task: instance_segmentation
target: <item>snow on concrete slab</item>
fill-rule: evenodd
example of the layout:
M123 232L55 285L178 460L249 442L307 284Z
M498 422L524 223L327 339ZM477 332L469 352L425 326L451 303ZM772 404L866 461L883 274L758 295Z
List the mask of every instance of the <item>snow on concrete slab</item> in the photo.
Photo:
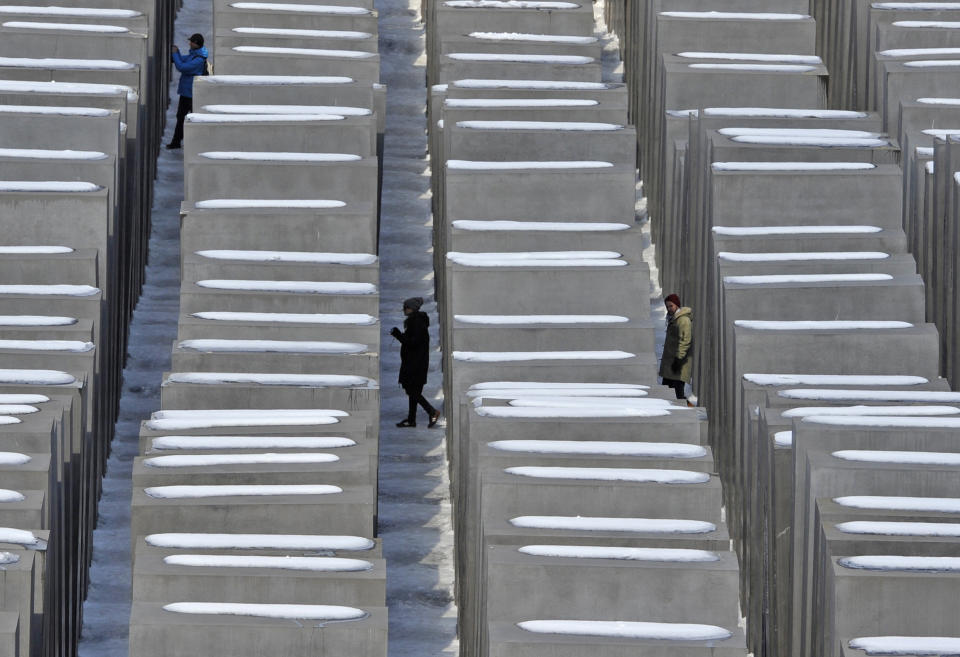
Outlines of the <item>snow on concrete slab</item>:
M873 406L859 405L857 406L841 406L805 407L789 409L782 412L782 416L788 418L802 418L812 416L826 416L830 415L839 416L940 416L960 414L960 408L949 406Z
M448 0L443 3L446 7L457 8L507 9L530 9L541 10L574 9L581 5L575 3L551 0Z
M26 499L24 495L18 491L7 489L0 489L0 503L12 503L21 502Z
M504 170L555 169L561 170L570 169L597 169L610 168L614 166L612 162L587 160L575 161L474 161L451 159L446 162L447 168L453 170L470 170L474 171L485 170L491 171Z
M588 398L592 402L601 399L614 399L619 402L629 399L648 397L649 393L644 390L602 390L586 388L575 388L559 390L539 388L519 389L508 388L500 389L471 390L466 393L467 397L474 400L474 406L481 406L484 399L523 400L547 399L553 405L556 398L561 398L568 402L577 398Z
M91 342L67 340L0 340L0 350L9 350L56 351L78 353L85 353L93 350L95 345Z
M755 330L781 331L808 330L887 330L912 328L914 324L900 321L866 320L806 320L784 321L750 320L736 320L735 325L739 327Z
M273 313L218 311L200 311L190 315L202 320L219 321L278 323L327 324L331 325L371 325L376 323L377 319L369 314L329 314L307 313Z
M170 455L147 458L143 460L144 466L162 468L207 467L215 467L229 465L277 465L322 464L340 461L339 457L333 454L315 453L287 453L281 454L266 453L262 454L228 454L206 455Z
M928 636L871 636L851 639L848 643L850 648L863 651L869 655L915 655L919 656L932 655L951 655L960 654L960 637Z
M9 403L0 403L0 416L11 415L33 414L39 412L38 408L29 404Z
M14 553L4 551L0 551L0 566L18 563L20 560L20 556Z
M8 21L2 23L2 27L10 29L28 29L59 31L96 33L107 34L129 33L129 29L121 26L109 25L57 23L22 21Z
M545 324L610 324L625 323L629 321L627 317L615 315L467 315L455 314L454 319L459 322L470 324L508 326L515 326Z
M460 88L479 89L548 90L604 90L612 87L608 83L553 80L524 80L502 79L462 79L452 82L453 86Z
M234 414L206 415L164 416L150 418L146 423L146 428L157 431L178 431L194 429L218 428L248 426L304 426L337 424L339 415L335 415L339 411L327 411L323 413L312 413L304 411L299 414L286 414L277 409L258 415Z
M282 47L250 46L237 46L232 48L233 51L243 53L265 54L296 55L322 57L329 57L343 59L365 59L378 56L378 54L364 51L333 49L325 49Z
M715 235L742 237L785 235L820 235L867 234L881 232L882 228L878 226L864 225L857 225L813 226L806 225L802 226L760 226L748 227L726 226L716 226L711 229Z
M5 384L44 385L64 385L74 383L77 379L70 374L61 371L41 369L29 370L31 369L0 369L0 383Z
M547 258L531 257L523 259L512 257L514 254L499 254L507 257L499 258L481 257L489 254L477 254L448 252L447 259L459 265L469 267L520 267L524 268L547 267L620 267L628 264L625 260L617 259L577 258Z
M836 401L906 402L960 403L960 392L944 391L911 391L889 390L846 390L814 388L810 389L790 389L778 391L777 396L788 399Z
M12 14L46 16L56 16L88 18L121 19L137 18L143 16L142 12L126 9L97 8L87 7L39 6L30 5L26 6L10 5L1 5L0 14Z
M721 70L736 71L768 72L785 73L805 73L817 70L816 66L805 65L783 64L750 64L728 63L694 63L686 66L691 69Z
M155 419L192 418L210 418L214 419L237 418L257 419L267 417L283 417L320 416L343 417L350 415L345 411L332 409L289 409L285 408L279 409L170 409L154 411L150 416Z
M960 498L888 496L865 496L846 496L834 498L834 502L842 506L861 509L947 513L960 513Z
M452 351L453 360L469 362L511 362L553 360L619 360L636 358L636 354L618 350L596 351L523 351L501 352L486 351L482 352L476 351Z
M323 264L338 264L358 266L375 264L378 260L376 255L364 253L346 253L260 250L202 250L194 252L201 257L218 260L239 260L255 262L284 262Z
M468 33L469 37L482 40L511 41L515 41L545 43L556 43L580 45L587 45L598 43L599 39L593 36L584 36L549 34L543 34L508 32L485 32L479 31Z
M364 551L372 549L375 545L373 540L363 537L343 535L312 535L221 533L161 533L145 536L145 543L155 547L179 549L264 550L269 549L319 552L324 551Z
M725 276L722 280L726 283L748 285L780 284L797 283L828 283L851 282L876 282L893 280L893 276L888 274L873 273L865 274L796 274Z
M210 151L198 153L200 157L215 160L257 161L272 162L345 162L362 160L361 155L342 153L294 152L265 152L243 151Z
M491 448L500 451L523 453L602 456L624 456L650 458L669 458L673 459L700 458L707 454L706 449L700 446L682 443L655 443L620 441L587 441L527 440L501 440L488 443Z
M255 104L244 105L232 104L212 104L202 106L203 111L221 114L327 114L342 116L368 116L373 114L371 109L360 107L323 105L289 105L271 104L267 105Z
M598 122L537 121L505 120L468 120L456 122L456 126L460 128L480 130L516 130L549 131L596 132L606 132L623 130L624 126L617 124Z
M22 106L8 105L0 105L0 113L16 113L73 116L106 117L111 115L111 111L107 109L87 107L74 107L40 106L26 105Z
M196 207L200 209L254 209L258 208L273 209L287 208L310 209L330 209L346 207L346 203L339 200L317 199L209 199L196 202Z
M663 16L679 18L704 19L763 20L788 21L809 20L810 16L805 14L785 13L743 12L708 11L666 11L659 14Z
M960 523L915 522L891 521L850 521L836 524L835 528L843 533L890 536L914 536L955 538L960 536Z
M21 181L5 180L0 182L0 192L24 192L47 193L83 193L99 191L102 187L90 182L58 181Z
M594 58L585 56L567 55L533 54L515 53L450 53L446 56L455 61L488 62L535 63L562 65L583 65L595 62Z
M703 110L705 116L750 117L788 118L850 119L855 118L866 118L868 114L863 112L844 110L810 109L777 108L741 107L712 107Z
M127 94L127 100L136 100L138 96L131 87L123 85L68 82L55 82L8 80L1 80L0 85L0 91L27 93L63 94L106 95L112 96L122 92Z
M802 421L814 424L837 426L852 426L882 428L944 429L960 429L960 418L940 417L893 417L860 415L856 416L832 416L820 415L807 417Z
M447 254L448 258L455 261L459 258L468 256L474 260L505 261L524 261L529 259L542 260L566 260L571 259L610 260L622 257L621 253L614 251L550 251L528 252L486 252L468 253L452 251Z
M99 288L86 285L56 284L46 285L31 285L15 284L13 285L0 285L0 294L30 296L62 296L81 297L94 296L100 292Z
M917 102L922 104L945 105L960 105L960 98L943 98L926 97L922 98L918 98Z
M0 543L16 545L20 545L29 549L46 550L46 542L39 538L29 531L15 528L5 527L0 527Z
M454 220L452 224L454 228L462 230L482 232L487 231L533 231L556 232L614 232L631 229L630 224L606 222L560 222L536 221L489 220L485 221L475 220Z
M279 619L340 622L364 619L368 614L362 610L352 607L328 605L274 604L194 602L178 602L164 605L163 609L168 612L197 615L230 615Z
M960 130L954 129L926 129L921 131L921 133L928 136L937 137L948 137L953 136L960 135Z
M753 171L757 172L764 171L772 172L777 171L850 171L875 169L877 165L866 162L789 162L730 161L726 162L715 162L710 165L713 171Z
M353 78L342 76L283 76L261 75L215 75L205 77L204 80L214 84L220 84L230 86L281 86L304 85L331 85L350 84L354 82Z
M206 451L238 449L303 449L320 450L344 448L355 446L357 441L343 437L289 436L180 436L172 435L151 439L151 450L162 451L187 450Z
M651 387L643 384L616 383L564 382L516 381L493 381L491 382L481 382L471 385L469 390L534 389L546 389L559 391L587 389L594 390L612 390L616 391L647 390Z
M475 409L477 414L481 416L499 419L583 419L658 417L670 415L670 411L663 409L643 409L623 407L566 408L554 407L528 407L499 406L495 407L480 407Z
M361 40L372 38L373 34L366 32L359 31L281 28L245 27L235 27L230 31L241 34L252 34L270 36L291 36L312 37L330 39Z
M780 62L784 63L814 65L822 64L821 58L815 55L776 54L766 53L735 53L686 51L677 53L678 57L697 59L711 59L737 61L768 62Z
M0 452L0 465L5 466L14 466L23 465L32 461L31 457L25 454L14 452Z
M670 409L687 408L685 404L674 406L675 402L663 399L640 397L618 397L606 396L592 397L588 395L580 396L562 395L558 396L534 395L527 397L523 394L512 395L508 405L518 407L551 407L574 408L618 407L639 408L663 408Z
M618 532L666 534L700 534L716 531L716 526L712 523L705 521L682 519L667 519L624 517L546 516L520 516L509 519L511 525L522 528L581 531Z
M610 546L564 545L525 545L517 549L520 553L535 556L587 559L604 559L634 561L685 563L706 563L719 561L719 555L711 551L695 549L614 547Z
M255 123L259 122L268 123L336 121L344 120L344 116L332 114L212 114L192 113L187 115L186 121L190 123L217 124L244 123Z
M890 49L877 52L877 56L897 58L944 55L955 55L960 54L960 48L903 48L901 49Z
M314 572L360 572L372 570L373 564L367 560L330 557L294 557L290 556L230 555L183 554L165 556L163 560L165 564L175 566L218 568L257 568Z
M917 61L904 62L904 66L912 68L954 68L960 66L960 60L917 60Z
M698 484L710 482L710 475L702 472L666 469L625 468L526 466L517 466L503 469L505 473L528 478L597 481L621 481L639 483L678 484Z
M876 571L911 572L930 572L943 573L960 572L960 558L956 557L885 555L846 556L838 559L838 564L844 568Z
M5 255L25 254L36 255L49 255L70 253L74 252L74 248L63 246L0 246L0 254ZM0 149L1 151L6 149Z
M257 496L318 495L327 495L343 493L343 489L338 486L317 484L283 485L248 485L188 485L148 487L143 489L145 494L156 499L192 499L218 497Z
M880 138L850 138L828 137L777 136L773 135L757 135L755 136L741 136L733 137L731 141L751 144L785 146L814 146L827 148L831 147L858 148L864 147L873 148L892 145L889 140Z
M532 633L599 637L653 641L710 641L725 640L732 636L731 632L719 626L702 624L630 621L570 620L542 620L538 619L519 622L518 627Z
M911 28L957 29L960 29L960 22L956 21L928 21L909 20L905 21L895 21L891 24L896 27Z
M913 465L927 465L960 466L960 453L909 451L867 450L839 450L831 453L833 457L843 460L870 463L887 463Z
M178 343L179 348L205 352L269 352L292 353L315 353L338 354L361 353L369 351L369 344L323 341L264 340L204 339L188 339Z
M367 377L351 375L276 373L218 372L172 372L165 378L163 385L175 384L210 385L249 385L282 386L312 388L352 388L375 389L379 386L374 380Z
M856 130L818 128L814 129L782 128L775 128L763 127L757 128L743 127L718 128L717 133L727 136L759 136L764 135L798 137L822 137L829 138L833 137L860 138L871 138L880 136L880 133Z
M922 385L930 382L925 377L902 375L847 375L825 374L794 374L746 373L744 379L754 384L768 386L781 386L802 385L821 386L825 385L838 386L899 386Z
M236 2L229 5L235 9L264 11L291 12L309 14L355 15L371 15L373 11L360 7L313 4L277 3L268 2Z
M40 394L0 394L0 403L5 404L35 404L48 402L51 400L48 396Z
M377 292L376 286L368 283L342 282L296 281L221 279L205 279L197 281L196 285L204 288L237 291L248 291L307 294L371 295Z
M119 60L95 59L39 58L28 58L0 57L0 67L47 69L82 69L105 70L131 70L135 68L134 64Z
M774 434L774 442L776 446L783 447L791 447L793 444L793 431L779 431Z
M845 260L878 260L890 258L890 254L884 252L870 251L861 251L809 252L785 252L763 253L728 252L722 251L717 254L719 259L735 262L765 262L798 261Z

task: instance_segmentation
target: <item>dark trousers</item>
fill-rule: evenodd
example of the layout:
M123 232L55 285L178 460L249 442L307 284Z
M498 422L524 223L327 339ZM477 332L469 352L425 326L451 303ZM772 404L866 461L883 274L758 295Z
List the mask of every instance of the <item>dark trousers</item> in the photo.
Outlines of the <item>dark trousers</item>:
M685 399L685 383L681 380L663 378L663 385L672 388L674 391L677 399Z
M176 127L172 138L171 143L180 146L182 143L184 122L186 115L193 111L193 106L192 97L187 97L180 95L178 105Z
M403 387L408 397L408 415L407 420L414 424L416 420L417 406L420 405L427 413L431 417L436 414L436 410L424 397L422 393L423 385L419 386Z

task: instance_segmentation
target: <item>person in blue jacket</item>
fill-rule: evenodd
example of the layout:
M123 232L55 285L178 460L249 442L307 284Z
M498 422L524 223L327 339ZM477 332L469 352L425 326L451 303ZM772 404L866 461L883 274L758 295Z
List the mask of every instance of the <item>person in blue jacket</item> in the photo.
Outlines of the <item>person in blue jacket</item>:
M204 37L197 32L189 38L189 52L185 55L181 54L177 45L172 46L172 61L181 75L178 86L179 101L178 105L176 126L172 140L166 147L170 149L179 149L182 145L184 120L187 114L192 112L193 81L195 76L206 74L206 64L209 54L204 45Z

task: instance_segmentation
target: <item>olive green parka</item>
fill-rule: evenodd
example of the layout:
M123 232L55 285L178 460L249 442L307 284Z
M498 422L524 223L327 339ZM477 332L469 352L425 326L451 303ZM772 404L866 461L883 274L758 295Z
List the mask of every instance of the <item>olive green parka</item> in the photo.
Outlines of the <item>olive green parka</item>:
M692 375L692 346L693 342L692 311L690 307L680 307L672 317L668 318L665 341L659 373L662 378L690 382ZM675 367L675 361L679 361L679 367Z

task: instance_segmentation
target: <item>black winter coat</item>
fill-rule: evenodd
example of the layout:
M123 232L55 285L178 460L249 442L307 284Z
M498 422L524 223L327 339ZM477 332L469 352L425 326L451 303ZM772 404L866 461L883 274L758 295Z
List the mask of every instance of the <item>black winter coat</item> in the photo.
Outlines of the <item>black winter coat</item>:
M404 331L397 338L401 343L401 364L398 378L400 385L406 389L413 388L422 388L426 383L429 364L429 357L430 339L428 330L429 324L429 316L419 311L414 311L404 320Z

